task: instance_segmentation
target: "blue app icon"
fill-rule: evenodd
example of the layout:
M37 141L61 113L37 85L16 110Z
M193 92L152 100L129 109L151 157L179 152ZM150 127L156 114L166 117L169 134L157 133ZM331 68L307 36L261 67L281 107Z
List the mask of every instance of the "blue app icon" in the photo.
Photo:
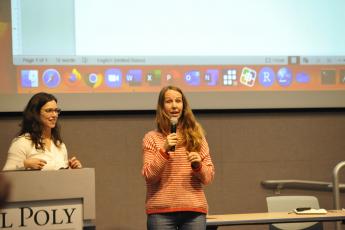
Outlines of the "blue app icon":
M187 84L192 86L196 86L200 85L200 72L198 71L188 71L187 73L186 71L184 78Z
M52 88L56 87L60 84L61 80L61 79L60 75L58 71L54 69L48 69L46 70L45 70L42 76L43 82L47 87Z
M38 87L38 70L22 70L21 73L21 84L23 88L34 88Z
M134 86L140 85L142 81L142 70L134 69L133 70L129 70L126 75L126 80L129 85Z
M105 81L106 85L112 88L117 88L121 87L122 81L122 73L120 69L107 69L105 73Z
M296 82L301 83L309 83L310 81L310 79L309 75L303 72L300 72L296 74Z
M205 80L207 84L207 85L211 86L215 86L217 84L219 75L219 70L214 69L210 69L206 71L205 76Z
M277 81L279 85L284 86L288 86L292 83L292 79L293 79L292 73L290 69L286 67L282 67L284 68L280 68L277 73Z
M272 68L268 67L264 67L260 70L259 75L259 83L264 86L267 87L269 87L273 85L275 78L275 74Z

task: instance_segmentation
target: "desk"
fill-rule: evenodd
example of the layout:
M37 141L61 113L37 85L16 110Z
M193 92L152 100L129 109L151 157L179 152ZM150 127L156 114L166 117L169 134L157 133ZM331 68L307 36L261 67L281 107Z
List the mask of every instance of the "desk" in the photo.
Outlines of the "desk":
M219 226L243 225L264 224L285 223L308 222L314 222L337 221L341 221L345 220L345 211L341 210L328 210L328 214L321 214L315 215L313 214L303 215L292 213L282 212L258 213L236 214L212 215L207 215L207 230L215 229Z

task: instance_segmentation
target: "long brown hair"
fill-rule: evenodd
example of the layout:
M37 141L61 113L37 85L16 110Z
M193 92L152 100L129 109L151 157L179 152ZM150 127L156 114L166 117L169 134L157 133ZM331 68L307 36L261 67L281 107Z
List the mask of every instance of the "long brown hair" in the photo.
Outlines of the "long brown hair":
M178 92L182 95L183 109L181 115L179 119L179 126L182 130L183 142L186 146L187 151L199 151L201 147L201 143L205 133L200 124L196 120L194 115L184 94L181 89L175 86L167 86L162 88L159 94L157 107L156 114L156 122L158 131L166 135L168 135L170 131L170 118L168 114L164 111L165 93L169 90L173 90Z

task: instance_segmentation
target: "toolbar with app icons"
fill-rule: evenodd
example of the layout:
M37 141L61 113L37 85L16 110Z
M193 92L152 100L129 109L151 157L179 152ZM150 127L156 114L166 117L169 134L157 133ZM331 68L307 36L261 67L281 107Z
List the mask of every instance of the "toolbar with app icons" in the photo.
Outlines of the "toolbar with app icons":
M155 92L165 85L176 85L181 87L188 91L275 91L322 90L338 90L345 89L345 66L333 65L335 66L316 66L310 65L302 67L298 65L283 66L271 65L273 66L253 65L244 66L240 65L234 65L230 66L100 66L89 67L81 66L46 66L42 67L32 66L23 66L17 67L17 89L19 93L36 92L47 90L60 93L107 92L149 92Z

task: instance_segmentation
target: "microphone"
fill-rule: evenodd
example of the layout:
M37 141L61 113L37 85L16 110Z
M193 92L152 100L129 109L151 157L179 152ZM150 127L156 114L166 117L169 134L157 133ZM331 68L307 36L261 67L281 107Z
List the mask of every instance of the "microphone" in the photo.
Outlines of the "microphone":
M171 125L170 128L170 133L176 133L176 126L177 128L178 118L176 117L171 117L170 120ZM175 151L175 146L171 146L170 151Z
M196 168L200 167L200 163L198 162L193 162L192 161L191 166L193 169L198 169Z

